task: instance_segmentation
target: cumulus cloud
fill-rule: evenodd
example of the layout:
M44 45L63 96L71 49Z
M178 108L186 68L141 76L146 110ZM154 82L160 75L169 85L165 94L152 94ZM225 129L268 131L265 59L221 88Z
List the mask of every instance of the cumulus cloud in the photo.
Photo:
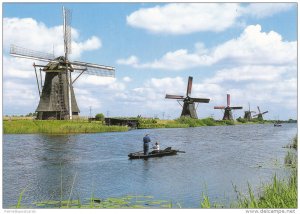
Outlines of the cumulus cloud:
M208 66L220 63L224 64L247 65L274 65L295 64L297 57L297 41L284 41L281 35L273 31L267 32L263 32L260 25L251 25L246 27L242 33L238 38L232 39L209 49L208 49L201 43L196 43L195 48L192 52L185 49L181 49L164 54L162 57L151 62L139 63L137 56L132 56L127 59L121 59L117 61L120 64L130 65L136 68L146 68L170 70L182 70L192 68L199 66Z
M54 49L54 51L56 56L63 55L64 51L63 38L63 29L62 25L52 27L48 27L43 23L35 20L31 18L3 18L3 41L4 47L7 51L11 44L13 44L26 48L43 52L48 53L52 53ZM78 59L83 51L87 51L99 49L102 46L100 38L93 36L85 41L79 41L79 34L76 29L72 28L71 30L72 34L72 53L69 57L73 59Z
M191 3L187 4L179 3L174 3L170 4L167 4L163 6L157 6L150 8L143 8L138 10L127 16L127 23L134 27L143 28L152 32L159 33L182 34L186 34L199 31L215 31L217 32L222 31L233 25L233 24L238 16L237 10L239 6L236 4L232 4L223 3L219 4L211 3Z
M240 9L242 13L242 15L248 15L252 16L256 18L262 18L269 17L275 14L287 11L296 6L295 3L277 3L273 2L275 3L252 3L245 7L243 7Z
M171 3L165 5L148 8L142 8L134 12L127 16L127 24L133 27L141 28L154 33L177 34L188 34L190 33L207 31L218 32L223 31L239 23L239 18L248 15L257 18L262 18L274 15L274 14L287 11L293 7L295 7L295 4L289 3L256 3L248 4L226 3Z

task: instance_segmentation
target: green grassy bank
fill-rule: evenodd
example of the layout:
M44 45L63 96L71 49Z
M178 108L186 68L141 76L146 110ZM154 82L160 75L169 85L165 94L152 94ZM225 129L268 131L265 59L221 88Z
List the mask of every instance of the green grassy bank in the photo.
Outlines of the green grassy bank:
M138 128L142 129L163 128L186 128L190 127L211 126L218 126L229 125L250 124L257 124L270 123L274 123L271 121L261 121L257 120L247 121L243 119L235 120L237 121L229 120L214 120L213 118L207 117L209 118L199 119L195 119L188 117L180 117L180 118L173 120L148 119L142 118L139 119L139 124Z
M90 122L84 120L80 121L54 120L13 120L9 121L3 121L3 130L4 134L30 134L34 133L55 134L64 134L83 133L87 133L110 132L115 132L128 131L128 127L122 126L108 126L104 125L100 122L94 122L88 123Z

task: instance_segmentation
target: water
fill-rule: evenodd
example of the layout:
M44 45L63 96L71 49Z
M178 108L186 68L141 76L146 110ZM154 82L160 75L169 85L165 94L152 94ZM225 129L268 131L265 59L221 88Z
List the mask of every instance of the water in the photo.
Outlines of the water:
M283 164L287 149L281 147L288 145L297 132L297 124L285 124L281 127L274 127L270 125L245 125L191 128L185 129L169 129L135 130L123 133L110 133L67 135L60 135L56 136L35 134L27 135L3 135L3 207L7 208L16 204L21 191L27 187L21 203L33 206L33 202L45 200L59 200L62 194L64 199L68 199L73 182L74 182L72 198L83 200L94 195L101 198L114 197L121 197L127 195L152 195L155 199L166 200L172 200L173 204L177 203L186 208L198 208L202 197L202 193L206 193L213 202L228 204L236 199L233 184L242 192L247 192L247 183L248 181L257 193L262 183L270 182L274 174L284 177L288 175L288 171ZM142 150L142 139L145 133L149 133L153 142L159 141L161 148L172 147L186 152L172 156L142 160L128 160L128 153ZM63 190L61 195L61 185Z

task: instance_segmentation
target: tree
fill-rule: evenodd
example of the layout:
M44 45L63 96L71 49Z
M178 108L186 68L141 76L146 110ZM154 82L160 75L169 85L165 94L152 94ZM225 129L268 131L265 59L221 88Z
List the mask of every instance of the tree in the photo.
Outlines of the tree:
M105 118L103 113L98 113L100 114L96 114L95 119L98 121L104 121L104 117Z

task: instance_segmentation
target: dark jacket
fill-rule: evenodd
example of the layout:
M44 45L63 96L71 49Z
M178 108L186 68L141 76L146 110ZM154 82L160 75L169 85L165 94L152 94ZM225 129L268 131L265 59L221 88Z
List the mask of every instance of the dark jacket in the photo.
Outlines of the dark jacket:
M144 137L143 140L144 144L149 144L147 143L151 142L151 140L149 136L148 135Z

